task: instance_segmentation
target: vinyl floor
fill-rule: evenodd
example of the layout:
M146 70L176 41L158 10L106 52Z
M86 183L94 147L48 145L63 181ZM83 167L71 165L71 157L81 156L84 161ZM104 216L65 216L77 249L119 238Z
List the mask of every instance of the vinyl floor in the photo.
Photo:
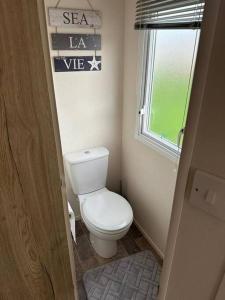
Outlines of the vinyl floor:
M76 237L77 241L73 243L73 247L74 251L76 272L77 287L79 296L79 300L87 300L86 295L83 284L82 278L84 273L88 270L102 265L115 260L134 254L143 250L150 250L154 253L157 260L162 264L162 260L160 258L135 225L134 223L125 237L118 241L118 252L114 257L109 259L105 259L96 254L90 243L89 238L89 233L82 221L76 221Z

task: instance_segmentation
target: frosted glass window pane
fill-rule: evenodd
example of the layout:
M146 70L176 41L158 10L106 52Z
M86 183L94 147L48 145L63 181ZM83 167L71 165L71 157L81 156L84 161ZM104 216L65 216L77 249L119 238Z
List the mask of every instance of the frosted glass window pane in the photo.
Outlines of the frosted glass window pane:
M186 124L182 122L185 121L187 112L186 101L189 102L188 88L191 71L192 60L195 52L195 47L196 31L192 30L158 30L156 33L156 38L154 64L150 111L148 125L149 132L154 134L174 144L177 144L177 137L180 129Z

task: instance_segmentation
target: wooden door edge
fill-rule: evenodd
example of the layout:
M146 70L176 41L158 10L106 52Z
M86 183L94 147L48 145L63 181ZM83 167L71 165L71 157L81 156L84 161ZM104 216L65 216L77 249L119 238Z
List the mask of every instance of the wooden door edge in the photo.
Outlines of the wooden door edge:
M64 170L63 163L62 151L61 147L59 130L57 113L55 97L53 81L51 66L50 57L50 53L49 48L47 27L45 13L45 7L44 0L36 0L37 4L39 20L42 42L42 46L45 62L46 75L49 95L50 102L51 108L52 119L54 130L57 154L58 161L57 162L59 167L62 186L61 188L62 192L63 203L65 223L66 227L68 246L70 258L70 263L73 283L74 285L74 291L75 299L78 299L78 294L76 281L75 264L73 250L72 240L70 226L68 209L65 188Z

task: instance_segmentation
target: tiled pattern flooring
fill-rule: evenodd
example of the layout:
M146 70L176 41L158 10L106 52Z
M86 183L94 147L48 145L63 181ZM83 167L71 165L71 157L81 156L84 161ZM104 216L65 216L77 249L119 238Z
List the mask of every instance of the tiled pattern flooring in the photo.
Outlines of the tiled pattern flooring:
M161 260L134 224L133 223L129 231L126 236L122 239L118 241L118 253L113 258L109 259L105 259L96 254L91 245L89 239L89 235L87 230L84 224L80 221L76 221L76 228L77 244L74 243L74 251L76 267L76 273L77 285L79 296L79 300L87 300L82 280L83 274L88 270L102 265L107 263L133 254L143 250L151 250L155 255L158 261L162 264Z

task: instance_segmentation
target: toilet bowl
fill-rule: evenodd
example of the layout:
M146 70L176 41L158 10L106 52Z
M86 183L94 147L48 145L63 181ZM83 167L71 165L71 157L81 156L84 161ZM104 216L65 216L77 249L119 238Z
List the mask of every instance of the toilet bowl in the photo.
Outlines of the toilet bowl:
M124 197L110 191L106 187L106 180L107 176L109 151L103 147L99 147L65 154L65 162L73 191L78 197L80 204L81 217L90 233L90 241L95 251L101 256L105 258L109 258L116 254L117 250L117 240L121 239L128 231L133 221L133 213L130 205Z
M101 256L105 258L109 258L113 256L117 253L117 240L122 239L128 231L133 221L133 214L132 209L130 205L126 199L115 193L111 192L105 188L104 188L95 192L83 195L78 195L80 203L80 207L82 219L90 233L90 240L93 247L97 253Z

